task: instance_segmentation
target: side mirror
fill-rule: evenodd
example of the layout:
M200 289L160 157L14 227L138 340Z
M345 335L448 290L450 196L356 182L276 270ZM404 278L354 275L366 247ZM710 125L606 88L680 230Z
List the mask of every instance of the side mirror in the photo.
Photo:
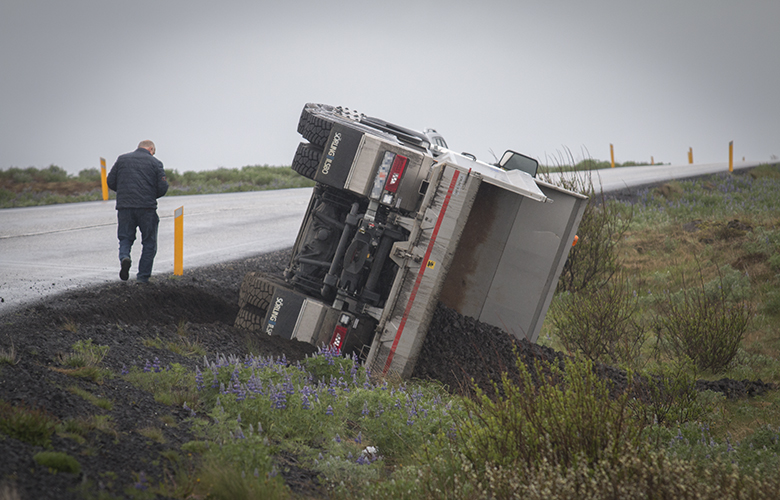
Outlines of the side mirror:
M538 161L522 154L509 150L507 150L498 162L499 167L505 170L520 170L525 172L534 177L536 176L538 165Z

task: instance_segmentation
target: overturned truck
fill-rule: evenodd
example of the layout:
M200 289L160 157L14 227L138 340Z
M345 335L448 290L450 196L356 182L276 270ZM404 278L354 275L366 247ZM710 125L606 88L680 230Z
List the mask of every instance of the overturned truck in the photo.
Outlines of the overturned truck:
M495 165L485 163L466 153L454 153L435 130L415 131L343 108L307 103L302 112L297 130L306 140L297 149L291 168L316 182L283 278L249 273L242 282L236 326L319 345L329 344L346 353L356 353L375 374L410 376L417 361L434 310L439 301L462 314L501 328L518 338L536 341L587 201L586 197L536 179L537 160L508 150Z

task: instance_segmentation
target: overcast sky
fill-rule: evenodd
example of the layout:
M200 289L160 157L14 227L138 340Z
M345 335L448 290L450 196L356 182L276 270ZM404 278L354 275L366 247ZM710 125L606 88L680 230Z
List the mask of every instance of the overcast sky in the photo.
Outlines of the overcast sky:
M300 138L296 130L300 110L307 101L341 105L411 128L436 127L452 147L488 160L506 149L515 149L550 163L568 155L609 160L609 143L614 144L616 161L686 162L690 146L697 162L728 161L728 142L734 140L736 159L767 160L780 153L780 0L607 0L353 1L47 0L2 0L0 7L0 168L58 165L73 173L98 166L101 155L112 165L118 155L133 150L141 139L152 139L166 168L184 171L262 164L289 166Z

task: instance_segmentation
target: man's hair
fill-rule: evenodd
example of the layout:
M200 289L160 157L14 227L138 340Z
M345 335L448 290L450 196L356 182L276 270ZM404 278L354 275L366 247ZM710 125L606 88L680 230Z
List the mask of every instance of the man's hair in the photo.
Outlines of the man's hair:
M150 140L144 140L139 143L138 148L142 148L146 149L155 148L155 144Z

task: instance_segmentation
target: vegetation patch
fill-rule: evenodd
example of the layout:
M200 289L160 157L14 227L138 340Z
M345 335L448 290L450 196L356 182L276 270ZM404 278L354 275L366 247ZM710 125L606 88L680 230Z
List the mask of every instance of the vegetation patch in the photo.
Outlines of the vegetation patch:
M49 447L51 443L51 437L55 429L57 419L43 410L36 408L30 408L23 404L12 404L0 399L0 432L5 435L36 446Z
M62 472L74 474L78 475L81 471L81 464L74 458L66 453L50 451L44 451L34 454L33 459L40 465L46 467L53 473Z
M51 165L49 167L40 169L34 167L22 168L13 167L7 170L0 170L0 208L23 207L73 202L96 201L102 200L101 174L97 168L83 169L76 175L71 175L59 166ZM289 167L280 167L255 165L238 168L220 168L216 170L198 172L188 171L180 173L176 170L166 170L166 176L169 183L168 196L282 189L313 186L314 182L297 174ZM109 191L109 199L115 199L115 192Z

